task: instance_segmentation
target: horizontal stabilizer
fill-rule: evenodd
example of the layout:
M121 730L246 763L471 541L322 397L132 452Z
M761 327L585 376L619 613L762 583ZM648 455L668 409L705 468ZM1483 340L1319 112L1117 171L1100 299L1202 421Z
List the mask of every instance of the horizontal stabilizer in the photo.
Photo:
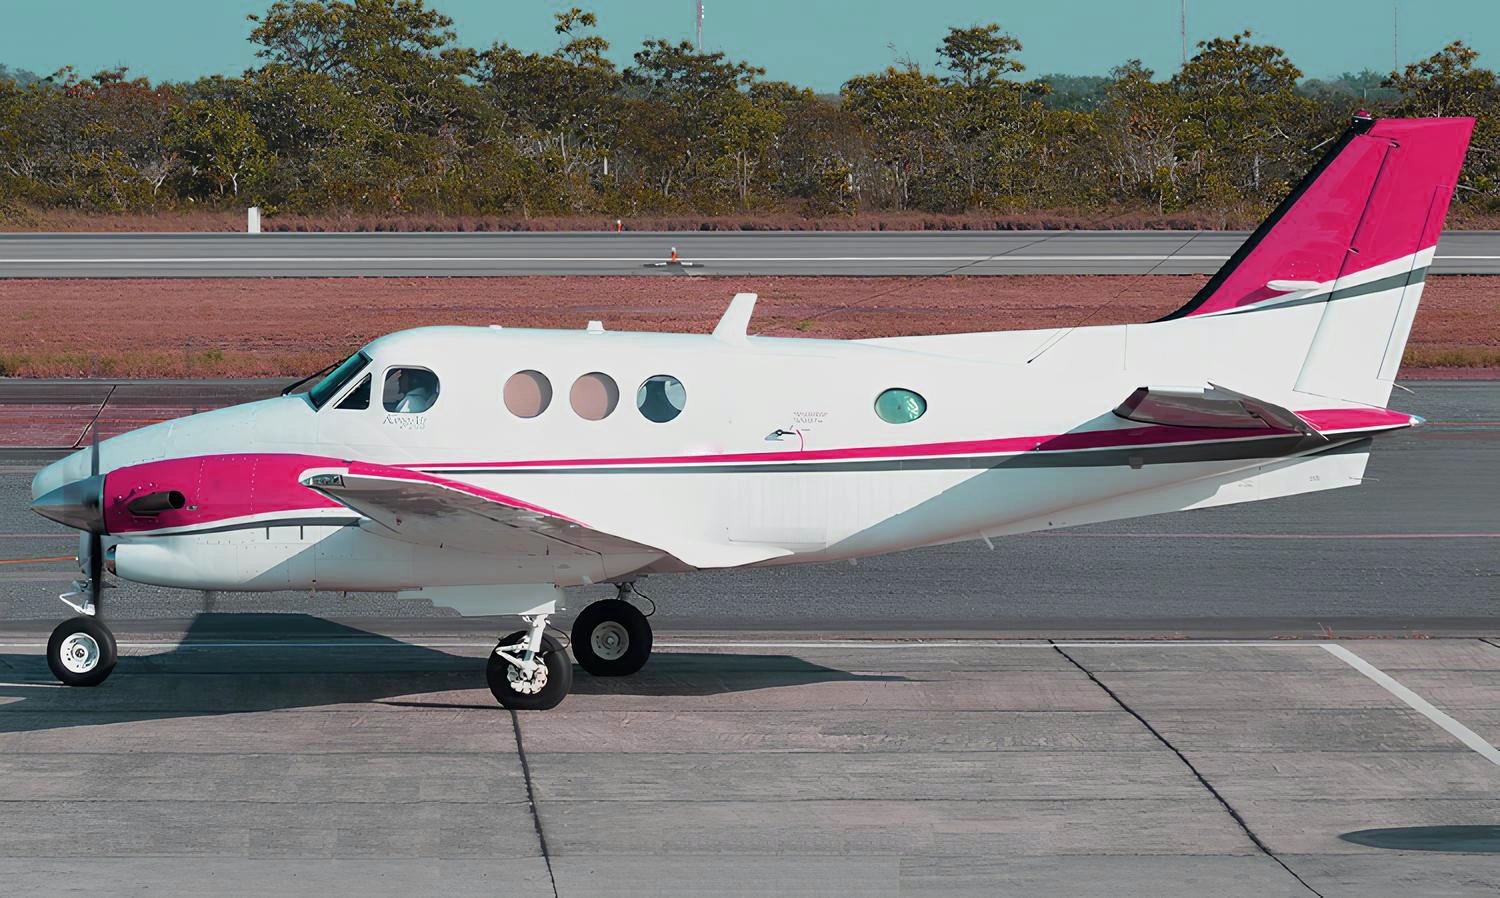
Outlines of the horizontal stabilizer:
M1116 415L1125 419L1144 423L1183 427L1244 429L1248 430L1267 429L1312 435L1319 431L1295 412L1281 406L1210 383L1207 387L1145 386L1138 388L1113 411Z

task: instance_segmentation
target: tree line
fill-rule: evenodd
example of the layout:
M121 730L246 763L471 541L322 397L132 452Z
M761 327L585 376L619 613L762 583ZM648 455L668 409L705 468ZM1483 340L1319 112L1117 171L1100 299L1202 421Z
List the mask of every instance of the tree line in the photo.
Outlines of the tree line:
M1104 78L1025 77L1020 41L995 23L951 28L928 65L912 60L850 79L834 97L766 77L762 68L684 43L648 39L623 69L610 60L594 14L577 7L555 15L556 49L527 53L501 42L480 50L459 45L450 19L421 0L279 0L250 20L259 64L240 76L154 84L116 68L82 78L69 68L44 79L0 67L0 215L6 205L105 211L165 211L259 204L272 212L545 216L765 212L830 215L907 210L938 212L1135 208L1161 212L1265 207L1277 201L1361 106L1383 115L1475 115L1480 120L1457 199L1484 212L1500 204L1500 85L1461 41L1399 71L1310 82L1282 50L1245 33L1204 41L1180 71L1164 78L1132 59Z

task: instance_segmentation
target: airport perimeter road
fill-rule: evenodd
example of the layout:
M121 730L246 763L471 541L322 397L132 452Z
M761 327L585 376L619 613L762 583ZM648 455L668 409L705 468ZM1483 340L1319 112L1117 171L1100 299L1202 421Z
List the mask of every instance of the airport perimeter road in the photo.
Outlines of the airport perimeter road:
M311 234L0 234L0 277L151 277L603 275L680 273L740 275L1129 274L1208 274L1218 269L1244 239L1244 232L1105 231L1004 231L994 232L731 232ZM1500 232L1450 232L1443 239L1433 273L1500 273ZM667 259L673 246L694 268L651 267Z
M1106 898L1492 896L1500 889L1500 857L1413 849L1500 848L1500 754L1500 646L1477 638L1319 643L818 644L784 638L726 646L724 639L664 640L640 675L604 681L579 673L573 694L555 711L511 714L497 707L481 679L486 640L421 641L330 627L306 640L225 641L205 632L163 641L147 632L123 636L118 671L98 689L52 685L37 638L0 640L0 891L15 895L281 895L776 896L780 898L1042 895Z
M1299 497L996 540L994 551L975 541L844 564L656 577L641 584L661 607L654 621L659 629L801 630L834 636L867 633L965 633L1064 636L1193 634L1250 637L1435 633L1494 635L1500 631L1500 382L1412 382L1416 395L1396 392L1392 406L1427 417L1428 426L1378 440L1363 485ZM0 458L0 559L65 558L61 561L0 564L0 628L31 620L44 632L67 611L56 597L77 573L68 559L77 549L76 535L29 512L29 479L48 456L15 451ZM378 595L280 593L265 595L220 595L214 607L221 612L274 611L363 620L426 616L422 627L459 627L446 611ZM125 585L108 593L110 613L118 619L188 618L203 608L200 594ZM481 634L503 625L469 620L461 631ZM575 610L598 590L571 598Z

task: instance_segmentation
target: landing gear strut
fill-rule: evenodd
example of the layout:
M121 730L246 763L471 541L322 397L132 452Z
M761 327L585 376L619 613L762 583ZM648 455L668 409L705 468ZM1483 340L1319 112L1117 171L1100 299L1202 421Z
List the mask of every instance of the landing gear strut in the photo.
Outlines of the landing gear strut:
M80 535L79 563L86 579L75 581L73 591L58 597L79 615L60 623L48 640L47 657L49 667L58 680L68 686L90 687L98 685L108 678L117 661L117 646L114 636L99 617L103 602L105 554L102 537L104 530L102 514L103 478L100 472L100 454L97 424L92 427L90 477L66 486L50 495L62 494L58 503L50 506L55 513L67 512L59 519L86 531Z
M567 695L571 688L573 677L572 663L562 645L553 637L544 633L548 614L536 614L522 617L529 627L501 639L489 656L486 669L487 682L492 693L502 706L514 710L548 710L558 705Z
M628 599L643 596L635 590L633 582L620 583L617 598L593 602L576 617L571 633L571 647L579 665L591 675L603 677L626 676L639 672L649 658L652 646L652 630L646 616Z

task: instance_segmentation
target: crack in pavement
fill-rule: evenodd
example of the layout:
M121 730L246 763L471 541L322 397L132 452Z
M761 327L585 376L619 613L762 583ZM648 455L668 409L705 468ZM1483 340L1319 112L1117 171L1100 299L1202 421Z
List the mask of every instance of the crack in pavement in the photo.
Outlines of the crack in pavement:
M1180 750L1138 712L1129 705L1112 689L1059 645L1054 642L1053 648L1092 682L1104 691L1119 707L1134 718L1165 747L1174 754L1228 814L1251 842L1261 853L1274 862L1312 894L1321 898L1325 898L1269 848L1266 844L1251 828L1243 817Z
M532 775L523 742L523 738L518 713L513 710L508 710L515 735L517 751L523 773L527 801L542 855L552 887L553 898L559 898L558 888L542 823L540 819L535 798Z

